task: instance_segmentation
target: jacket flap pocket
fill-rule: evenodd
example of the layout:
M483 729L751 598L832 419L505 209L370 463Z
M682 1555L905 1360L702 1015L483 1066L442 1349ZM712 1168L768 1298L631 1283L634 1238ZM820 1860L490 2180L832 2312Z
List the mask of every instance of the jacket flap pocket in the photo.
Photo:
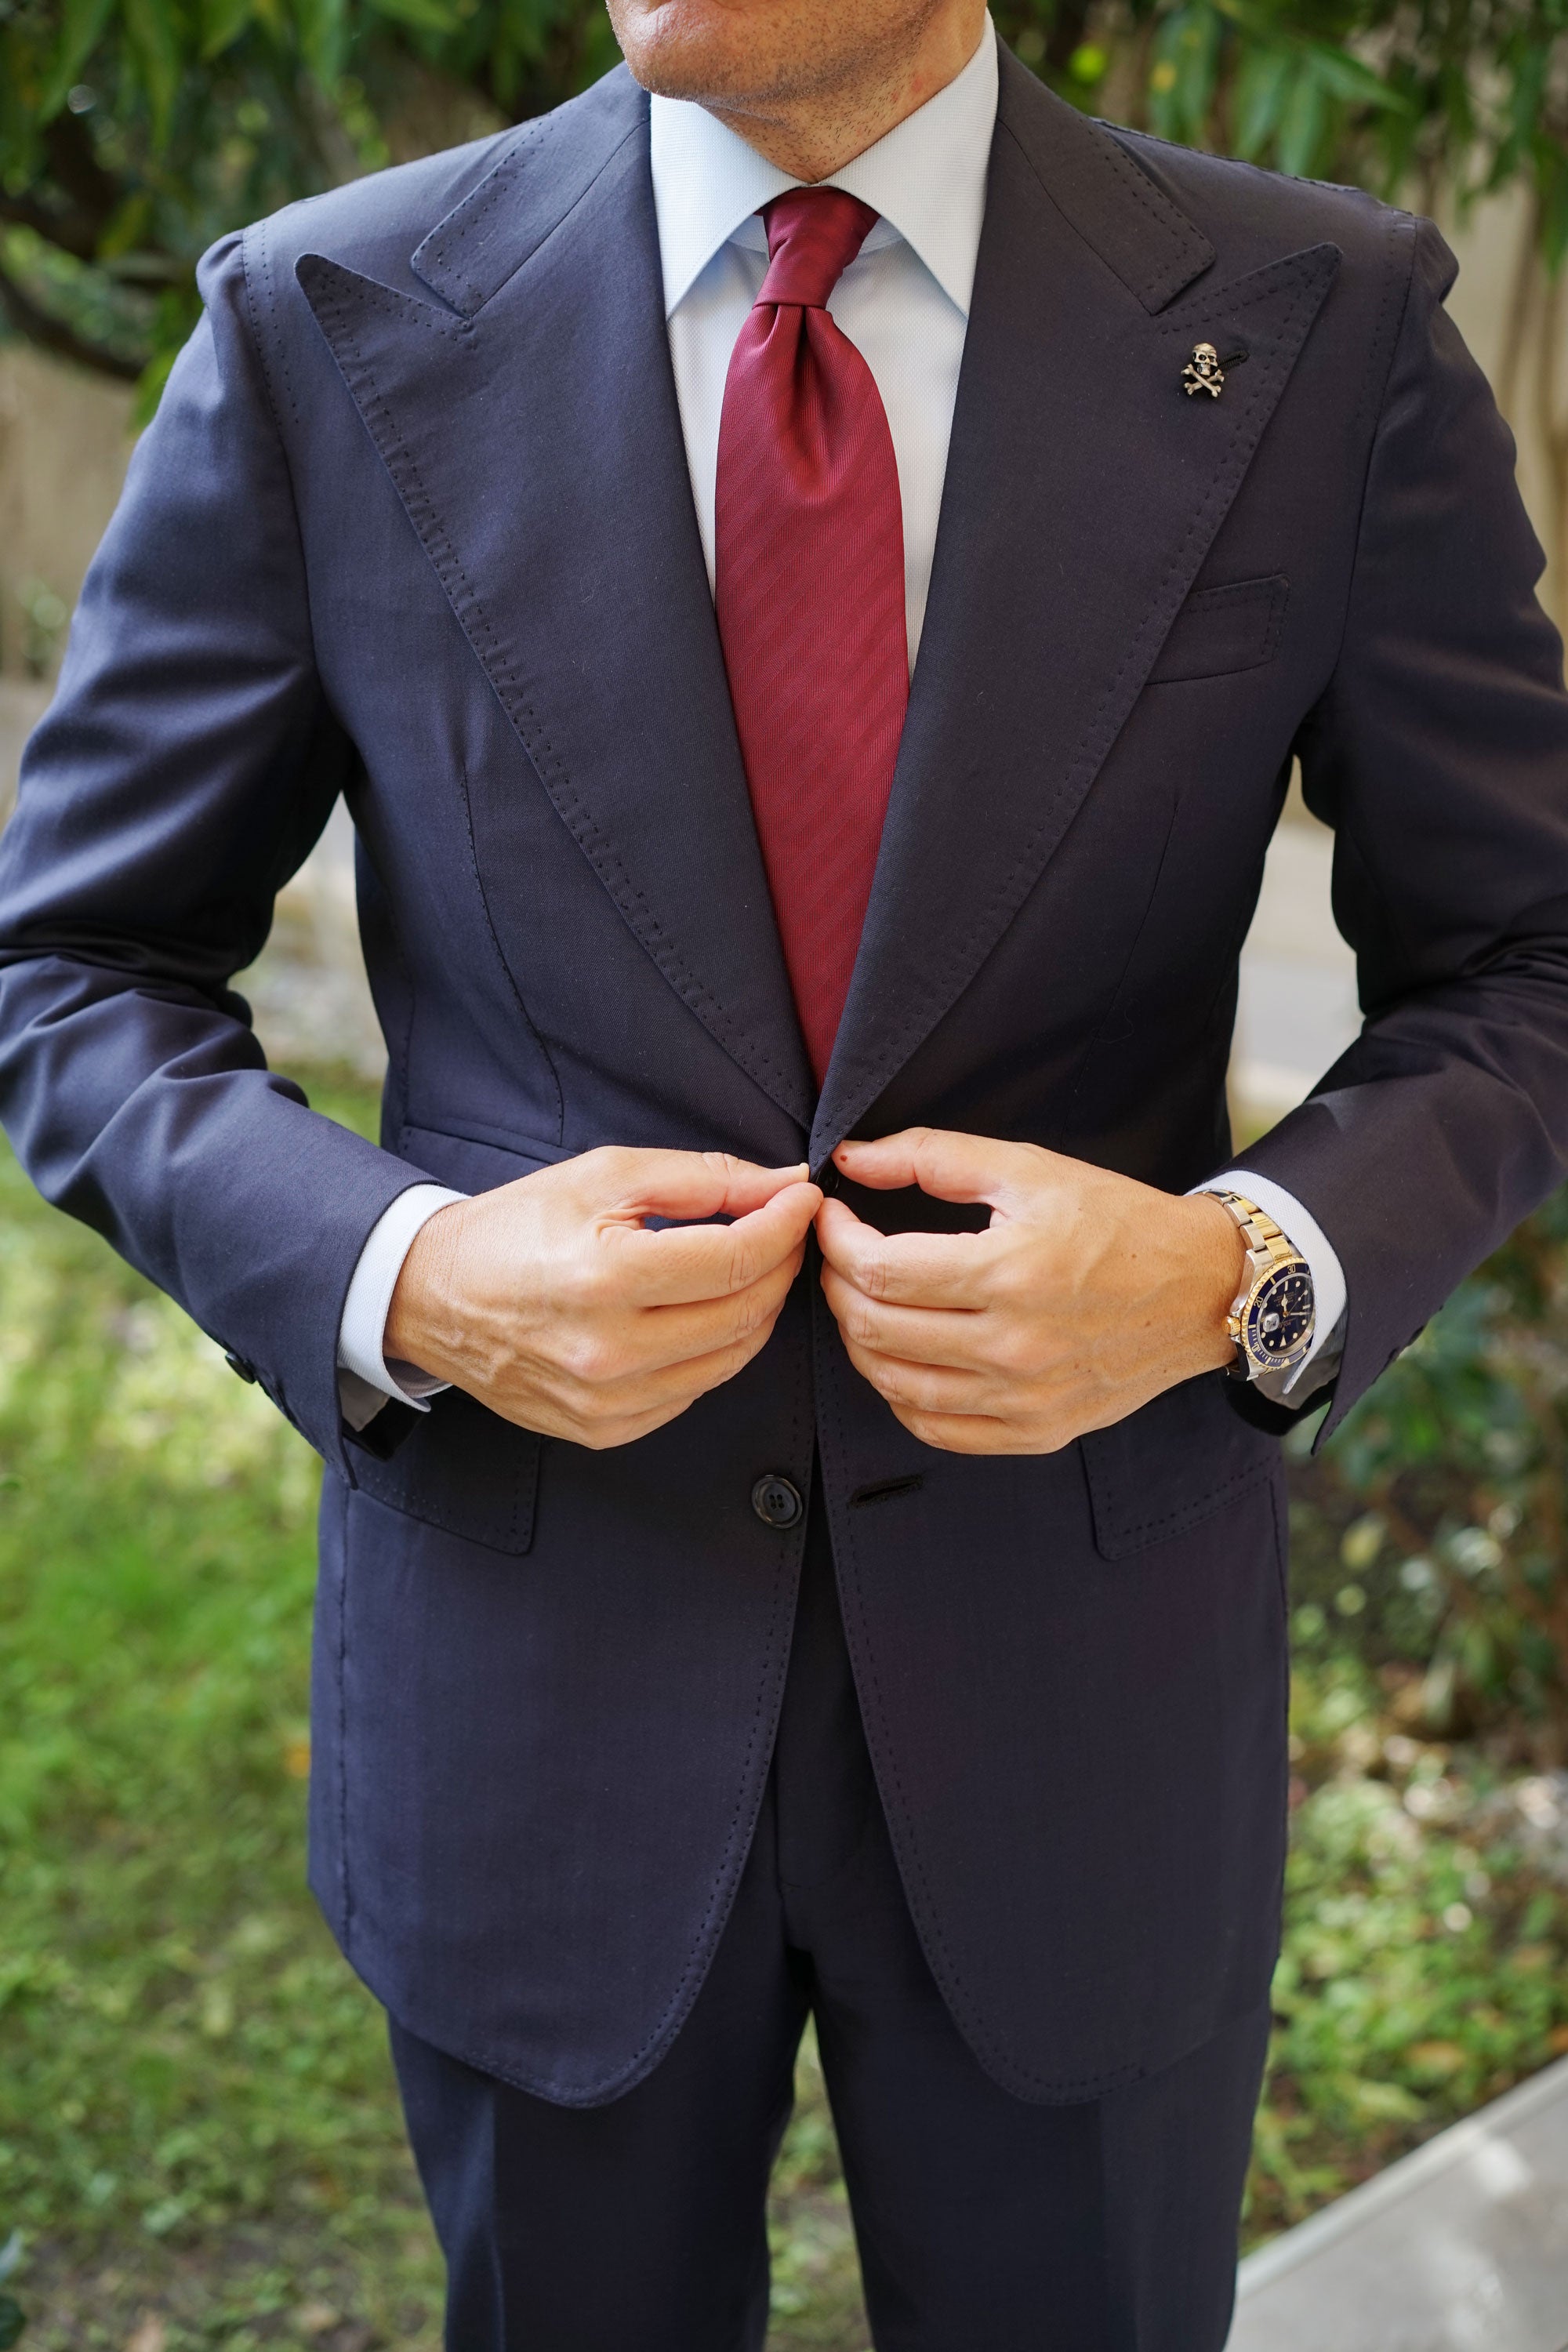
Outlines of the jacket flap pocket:
M1088 1433L1079 1441L1087 1475L1098 1549L1106 1559L1119 1559L1180 1535L1268 1478L1279 1458L1278 1443L1244 1421L1226 1394L1226 1374L1217 1370L1170 1389L1117 1425Z
M1244 671L1269 661L1277 650L1289 595L1289 581L1283 574L1194 591L1179 611L1150 677L1150 683L1175 682Z
M527 1553L531 1542L542 1438L500 1419L462 1391L450 1390L434 1399L428 1414L421 1414L388 1459L381 1460L357 1447L352 1450L355 1487L376 1501L455 1536L513 1556Z

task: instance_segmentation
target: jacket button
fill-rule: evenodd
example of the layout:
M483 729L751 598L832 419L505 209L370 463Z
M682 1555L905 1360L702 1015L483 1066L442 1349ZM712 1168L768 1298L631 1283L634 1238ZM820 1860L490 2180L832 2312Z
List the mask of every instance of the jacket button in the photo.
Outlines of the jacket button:
M226 1352L224 1360L228 1368L243 1381L251 1383L256 1381L258 1375L254 1366L233 1351Z
M759 1478L752 1486L751 1496L752 1510L763 1523L774 1528L786 1529L797 1524L804 1515L805 1506L799 1490L790 1480L777 1474L768 1474Z

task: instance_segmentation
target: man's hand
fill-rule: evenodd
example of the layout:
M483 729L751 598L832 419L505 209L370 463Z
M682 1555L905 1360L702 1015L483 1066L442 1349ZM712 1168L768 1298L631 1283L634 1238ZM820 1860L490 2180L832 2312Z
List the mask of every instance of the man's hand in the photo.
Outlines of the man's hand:
M676 1418L700 1395L731 1379L763 1347L803 1258L805 1239L822 1197L802 1166L768 1171L719 1153L603 1148L437 1212L416 1234L395 1289L386 1322L384 1353L462 1388L513 1423L597 1449L626 1444ZM699 1221L725 1215L733 1223L647 1230L646 1217Z
M1224 1318L1240 1286L1245 1251L1237 1223L1214 1198L1180 1198L1037 1147L917 1128L875 1142L842 1144L834 1158L844 1175L862 1186L888 1190L914 1184L943 1201L990 1203L993 1222L983 1234L879 1235L838 1200L827 1198L817 1216L825 1292L855 1365L914 1435L932 1447L973 1454L1055 1452L1086 1431L1114 1423L1170 1385L1231 1360Z

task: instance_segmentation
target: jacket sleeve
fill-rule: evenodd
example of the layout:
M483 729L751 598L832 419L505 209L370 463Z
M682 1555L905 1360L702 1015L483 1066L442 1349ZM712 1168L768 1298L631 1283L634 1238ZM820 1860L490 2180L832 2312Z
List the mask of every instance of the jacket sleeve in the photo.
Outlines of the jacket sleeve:
M227 984L264 944L276 893L308 854L354 762L353 748L326 706L313 661L306 577L290 483L247 313L243 237L216 246L202 266L205 311L135 453L121 501L84 585L55 703L27 748L16 811L0 843L0 1118L45 1196L89 1224L182 1304L328 1458L345 1470L336 1364L339 1315L363 1244L391 1201L425 1174L309 1109L299 1087L267 1068L244 1002Z
M1328 1429L1369 1386L1455 1286L1563 1177L1568 1145L1568 719L1560 642L1533 593L1543 564L1514 482L1512 441L1480 373L1442 307L1457 268L1436 230L1416 224L1404 312L1371 448L1352 579L1336 670L1298 742L1308 805L1335 830L1335 919L1356 952L1364 1030L1301 1106L1246 1153L1247 1164L1295 1193L1323 1228L1344 1267L1349 1307L1343 1355Z

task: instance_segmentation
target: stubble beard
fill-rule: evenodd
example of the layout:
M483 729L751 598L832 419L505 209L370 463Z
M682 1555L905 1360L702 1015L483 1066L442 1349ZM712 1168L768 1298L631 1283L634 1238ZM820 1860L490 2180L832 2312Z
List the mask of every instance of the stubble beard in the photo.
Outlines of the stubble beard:
M795 0L792 5L728 7L719 0L608 0L612 23L635 79L651 92L703 105L737 127L785 125L802 104L848 122L860 115L872 118L905 74L942 0L858 10L849 0ZM859 18L859 38L849 31Z

